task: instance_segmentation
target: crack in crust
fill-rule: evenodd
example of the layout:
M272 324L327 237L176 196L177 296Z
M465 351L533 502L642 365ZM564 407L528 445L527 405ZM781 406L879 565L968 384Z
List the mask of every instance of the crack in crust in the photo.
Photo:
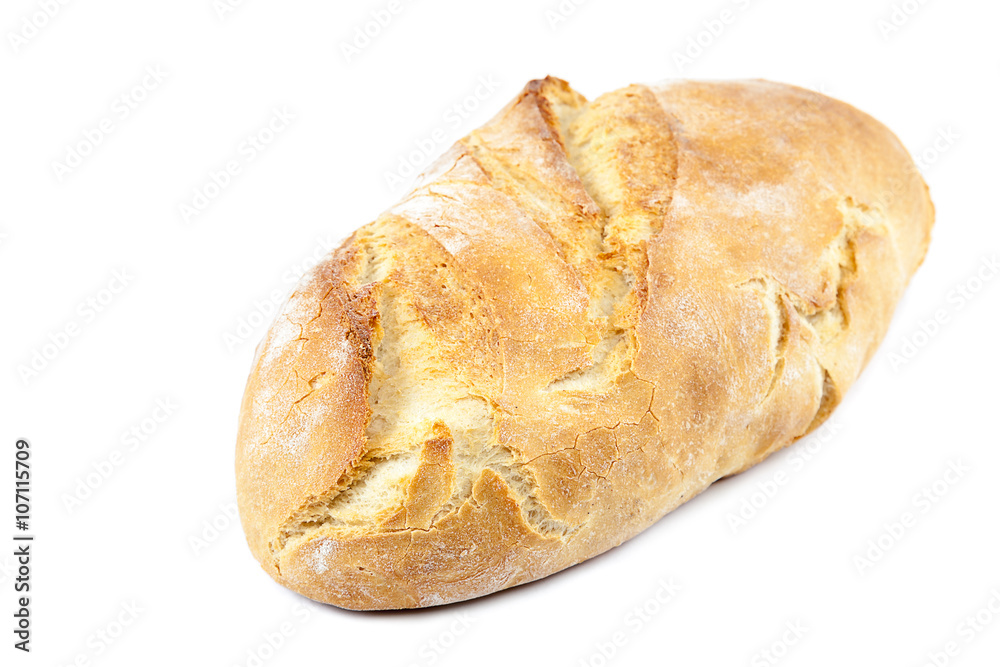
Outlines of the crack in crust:
M848 196L840 199L837 207L842 216L840 231L826 249L822 261L827 278L823 292L833 295L822 305L812 302L791 290L770 274L752 278L734 286L736 290L753 289L761 293L770 320L775 362L772 369L770 386L760 402L766 401L774 391L785 368L785 352L788 346L793 317L813 333L807 342L812 355L822 372L821 398L814 416L806 430L797 437L807 434L820 425L840 402L843 391L837 387L829 368L822 361L821 347L832 343L847 333L851 323L851 315L847 295L849 289L858 279L857 240L861 233L870 233L889 243L894 255L898 255L895 239L881 212Z
M625 93L625 103L634 104L646 125L612 143L600 135L602 118L616 112L614 105L599 100L592 104L571 95L555 103L538 87L528 95L549 128L549 141L568 169L567 177L577 182L582 198L553 205L553 185L541 181L496 144L502 139L475 133L462 142L494 187L506 193L557 246L561 260L571 267L590 296L589 315L598 335L590 344L590 361L552 381L543 391L589 394L605 388L630 370L636 320L624 318L627 302L641 303L644 297L647 240L660 229L670 203L675 173L666 172L668 188L632 193L635 183L609 181L604 161L620 166L623 154L649 149L649 125L653 123L660 143L651 147L664 155L663 163L676 166L675 145L669 120L648 89L636 86ZM476 395L467 381L441 360L433 360L424 377L405 380L407 388L392 386L406 367L402 340L427 340L428 332L414 330L418 323L399 319L408 308L397 288L389 287L396 262L391 250L401 226L382 221L355 239L363 249L364 266L354 289L374 292L378 301L378 336L369 383L370 416L367 450L326 494L308 501L284 523L271 550L277 559L286 548L331 530L402 530L385 526L385 520L400 513L403 493L419 462L421 423L437 419L449 427L448 414L426 414L420 424L399 417L399 403L384 400L388 394L398 395L429 378L448 377L450 402L480 401L475 427L463 429L471 438L459 438L451 458L460 475L453 493L434 515L427 530L469 502L477 476L487 468L500 476L517 498L528 526L546 538L567 538L582 527L557 519L538 496L539 485L530 467L511 450L496 441L497 408L490 400ZM372 514L352 514L351 509L381 469L398 467L397 493ZM558 216L572 216L575 227L571 232L559 228ZM589 251L580 251L581 239Z
M374 226L374 233L357 241L365 248L366 266L357 281L372 281L355 286L356 293L376 294L377 310L368 330L376 332L375 348L371 353L368 390L370 411L366 450L347 469L335 486L320 496L308 499L281 527L270 547L276 566L285 550L333 530L352 532L415 530L431 531L438 522L471 501L472 489L482 471L489 468L503 479L523 508L525 521L539 534L548 537L565 537L578 529L554 518L536 496L537 481L512 452L495 441L495 409L486 398L474 394L471 384L442 359L424 358L422 367L413 361L427 350L407 341L427 341L431 336L423 317L413 303L405 301L397 286L389 286L397 260L390 251L375 252L381 243L385 249L403 228L399 224L386 223ZM456 482L454 492L440 505L426 528L392 524L393 517L405 509L404 492L416 474L428 421L439 425L452 436L449 425L454 426L457 448L448 452L452 465L464 474ZM430 385L440 395L436 411L406 400L412 392ZM366 491L381 484L393 488L398 494L372 498ZM314 391L322 387L323 372L308 381ZM418 372L408 377L405 369L418 367ZM464 404L465 414L453 407ZM365 349L371 350L370 336Z

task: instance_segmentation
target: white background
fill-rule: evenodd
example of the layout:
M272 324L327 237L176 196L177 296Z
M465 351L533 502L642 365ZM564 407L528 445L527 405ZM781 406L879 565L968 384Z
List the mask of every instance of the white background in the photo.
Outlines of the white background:
M978 632L964 621L992 603L1000 611L998 317L999 279L979 281L977 274L1000 249L997 209L999 6L986 0L908 1L890 33L891 0L658 2L590 0L555 20L553 2L405 1L386 27L348 60L342 46L389 1L352 3L247 1L222 15L213 0L66 2L47 20L34 0L5 0L0 19L0 274L3 521L1 527L3 665L338 665L342 664L749 665L922 665L954 640L957 656L937 656L938 664L988 665L1000 657L1000 613L983 611ZM921 160L939 213L930 252L900 306L883 347L833 418L835 427L712 489L622 547L547 580L463 604L417 612L361 613L310 605L271 581L253 561L231 512L235 431L243 387L271 294L285 295L303 266L400 197L385 178L438 128L447 134L434 153L489 118L531 78L559 75L588 97L629 84L673 78L768 78L820 89L870 113L888 125ZM33 470L32 654L13 650L13 454L17 437L30 438ZM189 221L180 212L229 160L239 160L241 172ZM241 143L267 126L276 108L295 116L251 161ZM105 119L113 130L69 172L58 167ZM952 462L968 469L929 503L914 497L944 477ZM149 421L159 399L179 406L161 423ZM655 601L662 578L681 587L667 604ZM705 47L683 66L676 59L698 35ZM745 500L759 506L746 525L731 524ZM785 481L770 498L753 494L783 472ZM618 631L624 641L608 661L599 651ZM915 519L895 538L884 533L907 512ZM466 120L448 109L479 93ZM920 326L940 310L947 320L926 336ZM652 611L641 621L629 611L644 604ZM161 69L162 82L146 76L146 68ZM496 90L476 88L492 76ZM139 443L124 434L147 430ZM133 621L122 605L139 606ZM955 290L978 288L970 300ZM117 634L109 646L97 633ZM105 300L99 313L86 300Z

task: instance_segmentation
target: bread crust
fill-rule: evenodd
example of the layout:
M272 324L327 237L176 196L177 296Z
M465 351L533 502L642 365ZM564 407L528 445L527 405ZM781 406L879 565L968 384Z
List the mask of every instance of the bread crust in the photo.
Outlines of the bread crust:
M877 348L904 287L926 253L934 212L926 187L905 149L888 129L851 106L803 89L761 81L633 85L588 102L561 79L534 80L489 123L460 141L435 163L403 201L354 234L302 281L258 348L242 405L236 461L239 510L249 546L265 570L280 583L316 600L356 610L422 607L468 599L549 575L621 544L720 478L743 471L817 427L829 415Z

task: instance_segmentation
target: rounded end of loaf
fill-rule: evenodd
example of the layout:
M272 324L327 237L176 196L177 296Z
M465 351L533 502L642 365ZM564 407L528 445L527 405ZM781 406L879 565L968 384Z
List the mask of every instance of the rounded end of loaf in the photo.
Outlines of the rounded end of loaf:
M479 295L467 294L444 273L448 260L442 250L411 248L413 229L387 217L362 229L305 278L276 319L257 352L241 411L236 467L239 511L252 553L278 583L318 601L357 610L425 607L471 598L549 574L562 541L541 535L524 519L524 481L504 473L505 459L483 446L494 437L489 401L471 391L442 360L443 354L467 359L465 377L476 376L475 360L481 364L480 386L496 385L495 360L487 352L499 344L468 313L483 309ZM425 319L457 327L450 343L433 338ZM441 275L429 283L415 281L437 268Z

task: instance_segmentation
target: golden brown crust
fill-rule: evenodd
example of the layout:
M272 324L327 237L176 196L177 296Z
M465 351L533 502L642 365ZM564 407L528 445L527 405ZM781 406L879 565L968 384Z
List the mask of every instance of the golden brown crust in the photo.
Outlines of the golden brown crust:
M562 81L549 78L533 82L491 121L448 150L401 203L356 233L303 281L259 347L243 403L237 452L237 485L242 520L252 552L277 581L316 600L354 609L420 607L467 599L545 576L619 545L720 478L744 470L816 427L833 410L879 344L901 292L926 252L934 212L925 186L902 145L885 127L850 106L802 89L765 82L682 82L624 88L588 102Z

